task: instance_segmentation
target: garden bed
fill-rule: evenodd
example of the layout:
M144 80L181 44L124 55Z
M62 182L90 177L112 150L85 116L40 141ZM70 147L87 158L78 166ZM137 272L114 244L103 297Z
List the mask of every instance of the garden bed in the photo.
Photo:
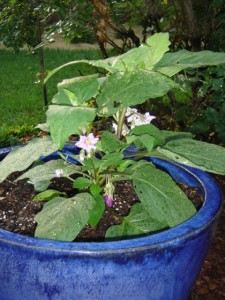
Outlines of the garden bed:
M225 207L224 205L219 221L216 231L215 236L208 254L207 258L206 258L202 269L190 296L189 300L213 300L217 299L220 300L225 299L225 261L224 257L225 245L225 238L224 234L225 222ZM225 196L225 176L217 176L216 178L220 184Z

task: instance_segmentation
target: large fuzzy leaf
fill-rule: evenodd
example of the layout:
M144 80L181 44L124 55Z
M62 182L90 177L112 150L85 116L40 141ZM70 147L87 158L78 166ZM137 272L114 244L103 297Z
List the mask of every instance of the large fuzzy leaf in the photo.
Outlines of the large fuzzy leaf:
M182 50L172 53L166 53L163 57L158 63L156 67L156 70L163 74L167 75L168 76L172 76L184 69L189 68L196 68L204 66L216 65L225 63L225 53L217 52L205 51L195 52L191 52L187 50Z
M104 69L109 72L113 72L115 70L111 67L113 60L114 62L114 58L108 58L110 59L98 60L86 60L72 61L62 65L54 69L47 75L45 79L45 83L56 73L62 69L69 66L74 65L78 70L80 66L85 67L87 71L90 70L90 72L96 71L94 67Z
M154 65L163 57L164 53L168 51L170 43L168 33L158 33L148 38L146 44L143 44L139 47L131 50L124 54L117 57L113 65L112 64L113 68L117 69L121 71L130 70L136 70L137 68L151 70Z
M47 122L50 126L50 129L52 138L57 145L59 149L63 149L62 148L68 139L69 136L73 134L80 134L80 129L83 128L92 122L95 118L96 112L94 108L84 107L75 107L55 105L50 105L48 110L46 114L47 114Z
M188 219L195 214L196 211L195 208L191 202L182 191L176 184L169 175L150 164L147 164L135 170L134 175L133 184L136 192L140 200L144 207L147 211L152 217L160 222L166 222L169 227L173 227L183 222Z
M88 221L90 216L91 211L95 204L95 200L90 194L86 193L82 193L70 198L56 197L56 198L46 203L43 208L41 212L36 215L35 220L38 224L35 232L35 236L41 238L51 239L65 241L72 241L78 234Z
M101 93L97 96L96 100L99 107L99 111L104 114L108 115L112 115L122 108L133 106L140 104L150 98L154 98L162 96L166 94L170 90L179 87L174 81L167 77L156 72L139 70L131 72L117 73L112 75L103 83Z
M44 155L44 156L49 154L57 149L57 148L56 144L52 141L50 137L45 137L43 138L36 138L30 141L26 146L19 148L14 149L13 151L9 153L5 159L1 162L0 163L0 182L4 180L7 176L13 172L18 171L22 171L29 167L34 161L38 160L40 156Z
M60 169L61 169L66 173L63 175L68 176L72 174L76 172L75 171L76 166L71 167L66 164L65 161L61 160L53 160L48 162L41 165L39 165L29 170L17 179L18 180L25 179L23 178L27 178L29 179L29 183L33 184L36 191L39 192L43 191L48 187L50 183L52 178L56 177L55 170Z
M147 234L158 231L159 230L165 229L168 227L167 222L161 222L157 219L152 218L152 217L144 208L142 204L138 203L134 205L133 205L131 209L130 214L126 217L123 220L122 224L109 227L109 228L106 233L106 238L126 238L132 236Z
M53 96L52 103L61 105L74 106L78 106L79 104L78 100L77 99L73 93L65 89L60 89L58 93L57 94Z
M203 142L190 139L186 139L182 138L184 139L179 139L170 141L165 145L163 149L159 148L158 151L177 162L196 167L205 170L219 174L225 175L225 148L220 146Z
M172 131L163 130L159 131L161 132L161 138L165 139L163 140L167 142L168 142L168 141L177 139L186 138L192 139L193 137L192 133L188 132L178 132Z
M81 104L91 99L97 95L98 93L99 86L99 82L97 78L97 75L90 75L92 76L87 76L77 77L70 79L63 80L62 82L58 84L58 89L60 90L62 89L70 91L74 96L74 100L72 99L70 100L73 106L77 106L77 103ZM62 103L57 103L60 104Z

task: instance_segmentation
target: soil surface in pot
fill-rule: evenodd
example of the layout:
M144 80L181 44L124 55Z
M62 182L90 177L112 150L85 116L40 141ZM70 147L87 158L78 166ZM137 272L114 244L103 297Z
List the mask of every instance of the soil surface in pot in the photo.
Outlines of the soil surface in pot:
M4 182L0 184L0 228L17 233L30 236L34 236L36 225L34 218L37 213L43 208L43 202L39 201L34 201L32 200L35 195L36 194L32 185L28 183L26 179L25 180L15 181L22 173L17 172L10 175ZM125 216L129 214L130 209L133 204L139 202L135 192L130 182L126 181L120 181L115 184L115 190L113 208L106 207L105 211L102 218L96 227L85 226L75 241L104 241L105 231L112 225L120 224L120 216ZM76 192L72 185L72 181L65 178L54 178L48 189L54 189L66 193L68 197L72 197ZM191 189L184 185L179 184L180 186L189 198L198 210L202 204L202 199L196 189Z
M17 182L13 181L20 176L20 173L14 173L7 178L4 182L0 184L0 228L10 231L26 235L33 236L36 225L34 217L42 208L42 202L32 201L35 193L32 185L28 184L25 179ZM188 300L220 300L225 299L225 261L224 257L225 249L225 239L224 235L225 221L225 209L224 207L216 233L216 235L209 253L205 261L199 277ZM118 213L124 215L128 214L131 205L139 201L129 182L121 182L117 184L114 204L113 208ZM103 241L105 232L110 225L115 224L119 224L119 220L112 214L111 209L107 208L99 225L94 228L86 226L76 240L79 241L86 239L94 241ZM73 195L74 191L70 181L62 178L54 178L50 187L67 193L69 197ZM202 201L196 190L191 190L182 184L181 187L190 199L195 199L195 205L199 208ZM225 176L217 178L225 192Z

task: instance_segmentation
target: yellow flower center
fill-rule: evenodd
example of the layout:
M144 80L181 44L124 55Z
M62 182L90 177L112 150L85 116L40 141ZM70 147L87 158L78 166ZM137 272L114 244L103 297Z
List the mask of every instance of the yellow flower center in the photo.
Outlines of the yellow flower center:
M85 142L87 145L91 144L90 140L86 140Z

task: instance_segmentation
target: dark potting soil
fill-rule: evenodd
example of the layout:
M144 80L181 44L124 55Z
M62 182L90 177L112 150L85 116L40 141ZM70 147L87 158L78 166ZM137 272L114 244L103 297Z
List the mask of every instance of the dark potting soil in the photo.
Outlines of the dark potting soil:
M34 236L35 229L37 224L34 219L35 215L43 208L43 202L39 201L34 201L32 200L35 195L36 194L32 185L25 180L15 181L22 173L17 172L10 175L5 181L0 184L0 228L17 233L30 236ZM120 220L117 215L124 216L129 214L130 209L133 204L139 202L135 192L130 182L126 181L116 182L113 208L106 207L105 211L100 221L96 227L85 226L81 232L74 241L104 241L105 231L112 225L120 224ZM54 178L49 188L58 190L66 193L68 197L74 196L75 192L72 186L72 182L65 178ZM191 189L184 185L179 184L180 186L189 198L193 202L198 210L202 204L202 199L196 189Z

